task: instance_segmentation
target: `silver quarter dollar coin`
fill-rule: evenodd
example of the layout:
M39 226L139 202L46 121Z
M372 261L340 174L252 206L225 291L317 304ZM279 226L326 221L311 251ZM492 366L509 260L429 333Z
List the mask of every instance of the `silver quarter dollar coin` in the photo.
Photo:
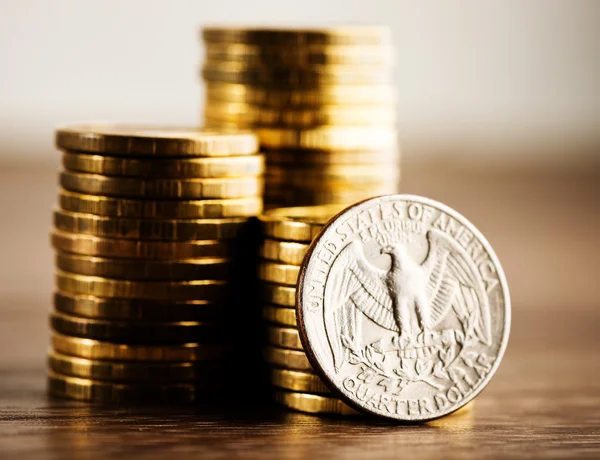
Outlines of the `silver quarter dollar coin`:
M452 413L476 397L488 383L500 364L509 336L511 314L509 292L504 274L496 255L483 235L465 218L445 205L422 197L406 195L392 195L370 199L350 207L333 218L313 242L303 262L297 286L297 316L302 343L311 363L322 379L350 405L365 412L400 421L426 421Z

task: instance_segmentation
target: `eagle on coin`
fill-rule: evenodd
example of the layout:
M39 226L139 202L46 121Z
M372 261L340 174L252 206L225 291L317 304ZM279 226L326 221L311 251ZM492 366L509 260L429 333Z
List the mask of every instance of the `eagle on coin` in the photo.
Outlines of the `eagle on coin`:
M389 270L380 269L366 259L362 243L352 242L343 249L335 261L326 287L324 312L327 337L332 351L336 372L346 361L345 343L350 336L356 343L361 343L363 316L377 325L396 334L392 339L400 356L414 359L438 357L443 361L447 354L449 339L460 348L468 341L478 341L486 345L491 345L490 307L483 280L475 264L463 248L442 231L431 229L425 234L429 251L421 264L410 254L408 245L399 238L391 244L388 237L383 243L379 242L380 253L388 255L390 261ZM453 353L453 361L459 353ZM444 368L450 364L446 359Z

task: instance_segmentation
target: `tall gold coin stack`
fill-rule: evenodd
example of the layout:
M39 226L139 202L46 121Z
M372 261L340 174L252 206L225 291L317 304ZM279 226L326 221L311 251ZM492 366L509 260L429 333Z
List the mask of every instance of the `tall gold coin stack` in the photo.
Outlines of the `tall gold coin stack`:
M56 288L50 322L53 330L49 355L49 390L54 395L88 401L115 402L144 400L157 401L194 401L222 387L224 372L239 322L244 320L234 309L240 300L231 295L241 263L247 258L240 248L250 217L261 213L262 205L264 158L259 154L256 136L246 132L233 134L187 129L98 124L66 127L56 131L56 145L62 152L63 169L59 175L60 188L51 241L56 251Z
M354 410L334 396L313 370L304 351L299 335L296 318L296 284L300 266L311 241L319 234L325 223L345 207L338 205L319 205L321 206L280 208L267 211L260 217L263 237L258 268L258 275L262 285L263 297L263 317L266 323L267 345L264 350L264 356L270 368L269 372L275 400L287 407L304 412L345 415L356 414Z
M400 178L400 153L397 140L396 119L396 93L392 83L394 49L389 28L365 26L316 29L204 28L202 32L206 53L202 74L207 87L203 121L207 127L248 128L256 130L267 161L265 202L267 206L298 206L334 203L353 203L372 196L397 192Z

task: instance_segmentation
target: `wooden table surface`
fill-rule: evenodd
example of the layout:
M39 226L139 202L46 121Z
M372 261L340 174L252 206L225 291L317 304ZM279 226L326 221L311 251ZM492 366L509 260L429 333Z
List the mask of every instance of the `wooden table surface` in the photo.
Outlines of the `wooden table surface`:
M312 416L291 412L266 403L257 404L249 393L246 404L231 407L103 407L48 398L45 391L44 362L48 336L47 315L52 284L52 258L47 239L56 189L55 171L47 168L27 169L0 167L0 380L0 456L47 459L68 458L262 458L417 458L600 458L600 305L598 292L600 249L600 199L598 173L544 172L521 171L484 173L468 170L405 169L403 191L423 194L446 202L467 216L487 235L503 263L513 295L513 324L510 345L498 373L470 410L428 424L405 426L369 419L348 419Z

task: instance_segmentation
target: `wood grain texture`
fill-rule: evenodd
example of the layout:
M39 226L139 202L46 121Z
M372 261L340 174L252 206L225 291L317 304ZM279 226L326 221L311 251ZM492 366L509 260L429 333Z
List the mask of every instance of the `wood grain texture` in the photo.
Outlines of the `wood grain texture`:
M444 200L472 220L491 241L505 267L513 295L513 328L508 350L497 375L468 411L427 424L404 426L366 418L356 419L311 416L287 411L248 395L245 404L167 407L106 407L52 399L46 396L44 362L48 338L47 314L50 308L52 281L52 259L49 247L50 211L56 195L54 170L0 170L0 253L3 257L0 272L0 456L40 459L77 458L127 459L136 458L222 458L299 459L307 457L345 459L415 458L485 459L492 458L600 458L600 338L600 309L597 283L600 240L598 177L592 174L556 174L536 175L528 172L484 175L467 171L404 171L404 190Z

